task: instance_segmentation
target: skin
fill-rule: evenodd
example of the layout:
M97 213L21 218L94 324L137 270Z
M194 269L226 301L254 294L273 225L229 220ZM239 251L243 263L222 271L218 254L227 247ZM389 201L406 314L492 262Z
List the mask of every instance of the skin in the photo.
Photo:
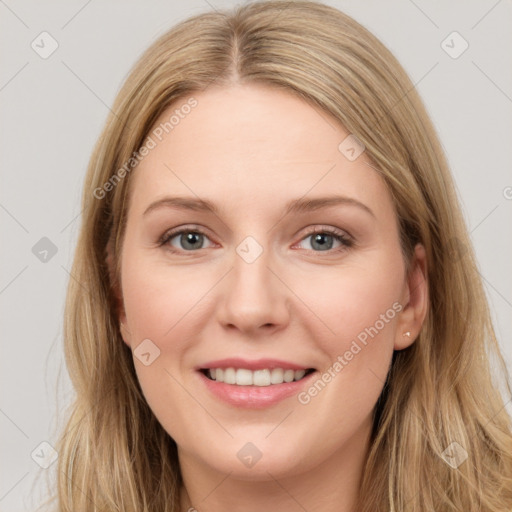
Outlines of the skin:
M400 249L397 217L387 187L364 153L351 162L337 148L349 133L331 117L287 92L263 85L238 85L213 87L193 95L199 103L141 162L133 173L126 231L121 257L121 294L120 328L125 343L133 350L147 338L159 348L160 356L147 366L134 356L135 369L144 394L157 419L177 443L184 484L181 496L182 510L216 511L353 511L368 447L373 409L382 390L394 350L401 350L414 342L424 320L428 300L425 252L418 244L408 276ZM371 326L397 302L403 307L322 390L304 406L295 395L259 411L229 405L209 393L194 368L205 361L236 356L252 360L264 357L282 359L326 371L367 326ZM284 215L284 205L292 199L317 197L335 194L352 197L370 207L374 216L353 205L337 205L302 214ZM150 204L170 194L211 200L219 207L219 214L161 207L143 215ZM356 245L339 250L343 243L327 236L331 250L319 249L311 228L336 228L351 236ZM179 234L162 246L157 242L171 227L201 228L207 235L190 246ZM264 249L261 255L249 265L235 249L249 235ZM263 456L251 469L242 463L236 453L248 442L254 443ZM170 118L174 104L154 125Z

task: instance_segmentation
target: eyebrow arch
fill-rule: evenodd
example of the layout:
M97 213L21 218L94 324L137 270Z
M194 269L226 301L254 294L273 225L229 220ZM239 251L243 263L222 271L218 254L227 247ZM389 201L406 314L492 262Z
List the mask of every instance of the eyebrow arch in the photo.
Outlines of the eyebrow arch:
M309 212L324 208L342 204L356 206L369 214L375 218L374 212L365 204L351 197L335 195L306 199L301 198L288 202L285 207L284 215ZM203 212L211 212L218 216L219 212L218 207L210 201L202 199L196 198L177 196L179 197L165 197L150 204L144 212L144 216L156 209L164 207L189 210Z

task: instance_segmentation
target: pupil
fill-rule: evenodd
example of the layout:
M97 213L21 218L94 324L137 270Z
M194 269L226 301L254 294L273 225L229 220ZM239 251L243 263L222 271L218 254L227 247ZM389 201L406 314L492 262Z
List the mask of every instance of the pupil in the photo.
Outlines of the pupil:
M187 249L187 244L192 244L190 245L194 246L195 241L197 244L197 239L202 236L201 234L197 233L188 233L184 235L183 235L185 242L183 246ZM192 248L196 248L197 247L192 247Z
M317 243L317 247L323 250L328 250L332 248L332 235L319 233L314 236L313 245ZM192 246L201 240L202 235L199 233L188 233L182 236L182 240L184 237L184 247L187 248L187 244L191 244ZM326 242L325 237L330 238L330 243Z
M332 236L327 234L316 234L314 238L314 242L312 243L320 243L319 247L322 249L327 249L327 250L332 248ZM331 243L325 243L325 237L330 237L331 239Z

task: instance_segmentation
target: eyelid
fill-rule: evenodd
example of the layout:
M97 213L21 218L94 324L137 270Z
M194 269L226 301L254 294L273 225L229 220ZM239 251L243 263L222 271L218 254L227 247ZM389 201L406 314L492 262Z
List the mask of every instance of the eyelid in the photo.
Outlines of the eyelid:
M159 238L157 242L159 246L166 244L170 239L184 232L192 232L201 234L210 239L210 237L207 232L200 227L196 225L190 224L192 225L185 225L170 229L164 232L164 234ZM188 252L193 252L192 250Z
M327 233L335 235L341 236L354 242L354 237L346 230L329 225L315 224L303 229L304 234L300 240L301 241L306 237L313 235L311 234L323 233Z
M345 230L327 225L314 225L313 227L305 228L305 232L301 237L292 247L294 247L309 237L319 233L326 234L338 239L343 246L336 249L330 249L326 251L320 251L306 250L309 252L330 254L334 254L350 248L355 245L355 240L352 235ZM158 246L164 246L173 238L178 235L189 232L197 233L206 237L211 241L210 237L206 231L197 225L190 224L176 227L166 231L158 240ZM167 248L170 252L177 253L198 253L201 249L190 251L181 250L173 248Z
M347 250L356 245L354 237L346 231L329 225L315 225L311 228L306 228L306 231L302 237L292 247L296 246L303 241L316 234L327 234L339 240L342 246L335 249L330 249L326 251L318 251L308 250L308 252L319 254L325 253L327 255L337 254L341 251Z

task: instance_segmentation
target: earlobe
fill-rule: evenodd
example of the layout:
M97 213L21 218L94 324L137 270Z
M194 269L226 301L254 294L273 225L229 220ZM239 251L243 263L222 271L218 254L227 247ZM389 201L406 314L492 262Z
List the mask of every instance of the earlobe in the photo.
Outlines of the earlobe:
M428 308L428 283L426 253L422 244L417 244L415 248L410 270L404 285L404 307L400 314L398 322L394 347L395 350L401 350L407 348L414 342L418 335L425 319Z
M401 350L408 347L409 346L413 343L415 338L413 338L411 331L407 331L402 333L402 338L397 340L394 346L394 350Z

